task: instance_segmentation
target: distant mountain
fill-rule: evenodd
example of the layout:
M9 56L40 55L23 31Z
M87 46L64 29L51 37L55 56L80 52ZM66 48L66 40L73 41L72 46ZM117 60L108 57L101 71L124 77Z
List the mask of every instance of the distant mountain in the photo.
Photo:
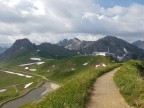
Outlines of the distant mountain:
M144 41L139 40L132 43L132 44L142 49L144 49Z
M87 47L79 51L84 54L85 53L90 54L94 52L106 52L110 51L109 52L121 57L125 55L130 55L126 57L128 58L126 59L130 58L128 59L133 58L143 58L144 56L144 51L141 49L123 40L113 36L107 36L105 37L100 39L96 41Z
M9 48L13 45L10 43L3 42L5 43L0 42L0 47L5 48Z
M6 50L8 48L2 47L0 47L0 54Z
M55 58L59 58L68 57L76 55L76 51L70 50L65 48L61 46L59 46L55 44L45 43L43 43L37 46L37 47L39 51L38 53L41 57L48 58L48 57Z
M73 39L69 39L71 40L65 39L64 40L59 42L58 45L61 46L62 46L70 50L74 50L79 49L81 41L82 40L77 39L79 38L75 38Z
M59 42L58 45L61 46L62 46L70 50L79 50L84 48L88 46L94 42L92 41L82 41L77 38L75 38L68 40L69 39L64 39L64 40Z
M9 60L20 56L27 55L31 53L34 53L35 52L37 48L35 44L33 44L27 39L19 39L21 40L16 40L16 42L12 45L13 46L9 48L1 54L0 55L0 60Z
M113 36L107 36L105 37L100 39L96 41L82 41L76 38L68 40L66 39L62 41L61 41L57 44L43 43L39 45L36 45L32 43L27 39L16 40L16 41L12 46L2 53L0 55L0 60L7 60L18 59L23 57L23 61L26 57L27 58L34 56L46 58L61 58L73 56L78 54L76 53L79 52L79 54L85 55L86 54L92 54L95 52L107 52L111 53L117 57L118 58L124 61L127 60L134 58L132 59L144 59L144 50L141 49L123 40Z
M126 59L137 58L143 58L144 54L144 51L141 49L123 40L113 36L107 36L105 37L100 39L96 41L82 41L76 38L68 40L66 39L62 41L59 42L58 45L63 46L66 48L75 50L81 54L83 55L84 54L93 54L95 52L108 52L112 53L117 57L122 59L122 58L126 60Z
M21 40L16 40L16 42L8 49L1 54L0 55L0 60L9 60L17 58L20 58L22 56L28 56L26 57L32 56L36 56L48 58L59 58L72 56L76 54L76 51L71 51L67 49L63 48L65 47L60 47L60 46L48 43L42 43L41 45L37 45L33 44L27 39L19 39Z

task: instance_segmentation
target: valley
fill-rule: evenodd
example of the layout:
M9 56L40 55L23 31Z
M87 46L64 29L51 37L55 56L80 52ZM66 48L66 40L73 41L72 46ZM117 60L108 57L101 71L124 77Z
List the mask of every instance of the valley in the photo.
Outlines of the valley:
M31 102L37 101L41 99L45 96L50 92L58 88L59 86L58 84L54 84L56 83L50 81L44 76L32 73L24 72L16 70L11 69L7 70L3 68L1 68L0 76L1 74L0 81L0 96L1 98L0 103L2 108L16 108L23 105L28 103ZM6 104L3 103L7 102L6 103ZM13 101L10 101L11 100Z
M14 74L14 72L1 70L0 73L0 90L3 92L0 92L0 98L1 96L0 104L1 104L7 101L12 99L23 95L32 89L39 85L43 83L44 80L38 77L31 75L26 75L23 73L24 74L20 73L16 73ZM12 72L13 74L11 74Z
M144 13L144 0L0 0L0 108L144 108Z
M9 85L13 87L15 93L16 95L16 91L15 88L17 88L17 90L23 92L18 94L20 95L13 96L12 98L18 97L26 93L31 90L33 94L33 88L37 88L40 85L44 82L47 81L52 81L53 83L57 82L60 85L65 85L66 82L69 81L76 79L79 80L78 77L79 76L83 75L83 70L85 70L88 75L89 69L92 70L96 68L97 68L96 65L101 67L113 64L110 58L103 57L99 56L100 57L90 56L74 56L76 57L72 57L58 60L54 60L48 59L43 61L45 61L44 63L39 65L35 64L36 61L34 59L33 63L29 64L30 62L25 63L27 64L22 64L22 60L20 64L21 65L13 64L12 68L9 68L12 66L4 65L8 68L10 69L0 73L4 74L8 74L10 76L14 76L16 77L11 77L15 79L13 82L10 78L7 79L9 79L11 83L6 84ZM32 68L37 70L32 72L28 70L26 72L25 69L27 67ZM34 90L35 95L43 93L45 91L35 92L35 89ZM28 75L33 77L31 78L27 78L23 75ZM32 84L26 88L26 84ZM4 85L6 85L5 83L7 82L3 81L2 81ZM51 86L49 86L50 92L51 90ZM30 101L27 102L31 102L30 99L25 99ZM10 103L12 102L13 106L14 105L12 100ZM6 68L2 68L3 71ZM31 92L29 92L28 95L31 94ZM11 93L6 95L10 95L11 97ZM24 82L24 84L20 84L23 82ZM16 100L17 102L17 99L13 101L15 102ZM30 60L31 62L31 58L29 58ZM34 98L32 102L35 100ZM18 81L21 80L22 82ZM20 98L19 98L20 100L22 99ZM9 106L9 101L8 104ZM39 97L38 99L40 99ZM16 103L15 105L17 105ZM23 105L22 103L21 105ZM15 81L17 82L14 82ZM26 96L27 98L27 95ZM41 95L40 96L41 98ZM84 100L84 97L83 98ZM4 105L5 107L5 104ZM6 105L7 107L7 104Z
M114 75L117 86L119 87L119 78L118 74L123 68L126 63L124 63L111 54L110 54L111 49L107 52L105 52L109 54L104 54L104 52L97 52L96 55L88 54L77 53L78 49L74 50L70 50L66 48L60 50L58 45L54 45L54 46L50 44L44 43L41 47L33 44L27 39L23 39L21 40L17 40L13 45L13 46L8 49L0 55L0 104L2 108L40 108L38 107L45 108L46 106L50 106L50 108L61 108L65 107L76 108L82 108L86 107L86 106L89 101L92 88L93 90L93 85L98 78L104 74L111 71L116 68L121 67L121 69ZM126 55L124 61L126 61L134 57L129 55L137 53L134 52L135 48L138 52L143 52L136 57L142 57L144 51L135 46L131 45L125 46L124 47L125 41L119 40L123 42L122 46L118 47L122 50L118 50L123 54ZM116 37L108 37L98 40L96 43L96 46L99 42L101 47L108 42L105 41L115 40L119 41ZM56 51L48 52L47 48L51 51L54 47L60 51L64 51L63 54ZM132 104L127 101L130 106L136 106L134 102ZM91 47L88 47L88 50L83 49L83 51L90 51ZM117 46L115 42L109 46L115 45L113 47ZM115 50L113 50L117 52L111 52L116 54L119 53ZM51 56L52 53L58 56ZM101 51L106 51L107 49L105 48ZM76 42L81 42L79 41L75 39ZM42 51L43 54L38 52ZM93 44L92 42L88 46ZM142 96L142 94L139 95Z

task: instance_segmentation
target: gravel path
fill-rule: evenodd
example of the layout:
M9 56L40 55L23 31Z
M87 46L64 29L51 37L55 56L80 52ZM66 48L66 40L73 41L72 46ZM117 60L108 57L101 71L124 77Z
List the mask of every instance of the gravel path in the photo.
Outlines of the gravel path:
M120 69L118 68L116 69L115 69L98 78L94 85L89 101L86 106L86 108L130 108L132 107L128 106L124 99L120 94L118 89L115 84L114 80L113 82L113 77L114 73L118 71Z

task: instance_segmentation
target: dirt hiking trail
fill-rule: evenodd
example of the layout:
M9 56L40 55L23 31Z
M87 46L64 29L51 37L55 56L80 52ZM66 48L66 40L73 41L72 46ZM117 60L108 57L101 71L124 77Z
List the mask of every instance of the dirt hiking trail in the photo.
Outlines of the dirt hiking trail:
M86 108L133 108L129 106L128 105L125 101L124 99L119 92L118 88L117 88L113 79L114 73L115 73L121 68L117 68L109 72L98 78L96 82L94 84L93 89L90 96L88 103L86 104Z

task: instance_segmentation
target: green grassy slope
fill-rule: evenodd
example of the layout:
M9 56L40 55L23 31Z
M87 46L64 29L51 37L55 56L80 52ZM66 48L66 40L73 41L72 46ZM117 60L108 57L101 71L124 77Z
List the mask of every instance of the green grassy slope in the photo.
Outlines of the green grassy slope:
M21 56L19 56L13 59L5 61L0 61L0 66L2 67L9 68L13 69L11 68L18 68L20 64L23 64L33 62L29 59L32 57L36 57L37 55L33 53L29 53Z
M129 62L125 63L124 64L118 72L116 73L114 78L117 85L120 89L121 94L123 95L125 99L129 104L138 108L143 108L144 106L144 78L143 80L144 74L144 62L140 61L127 61Z
M93 84L97 78L98 77L103 74L119 66L119 64L112 64L110 59L106 57L98 56L99 57L89 56L83 56L79 57L73 57L68 59L64 59L56 61L55 60L51 61L49 61L39 69L39 74L44 75L50 79L55 81L61 83L61 87L55 91L49 94L48 96L38 103L34 103L23 106L22 108L84 108L89 95L89 91L90 91L93 85ZM96 63L97 64L102 64L100 63L104 63L108 66L107 67L103 67L95 68ZM85 63L88 62L88 65L84 66ZM76 70L71 70L71 68L73 68Z
M40 67L39 68L38 74L43 75L52 80L60 83L63 83L68 80L74 77L80 73L84 73L82 72L86 70L86 69L95 68L95 67L97 64L101 64L103 63L107 65L113 64L112 63L109 57L105 57L99 56L98 57L92 56L75 56L77 57L73 57L59 60L50 60L45 63L45 64ZM87 63L89 64L86 65L82 65L86 63Z

